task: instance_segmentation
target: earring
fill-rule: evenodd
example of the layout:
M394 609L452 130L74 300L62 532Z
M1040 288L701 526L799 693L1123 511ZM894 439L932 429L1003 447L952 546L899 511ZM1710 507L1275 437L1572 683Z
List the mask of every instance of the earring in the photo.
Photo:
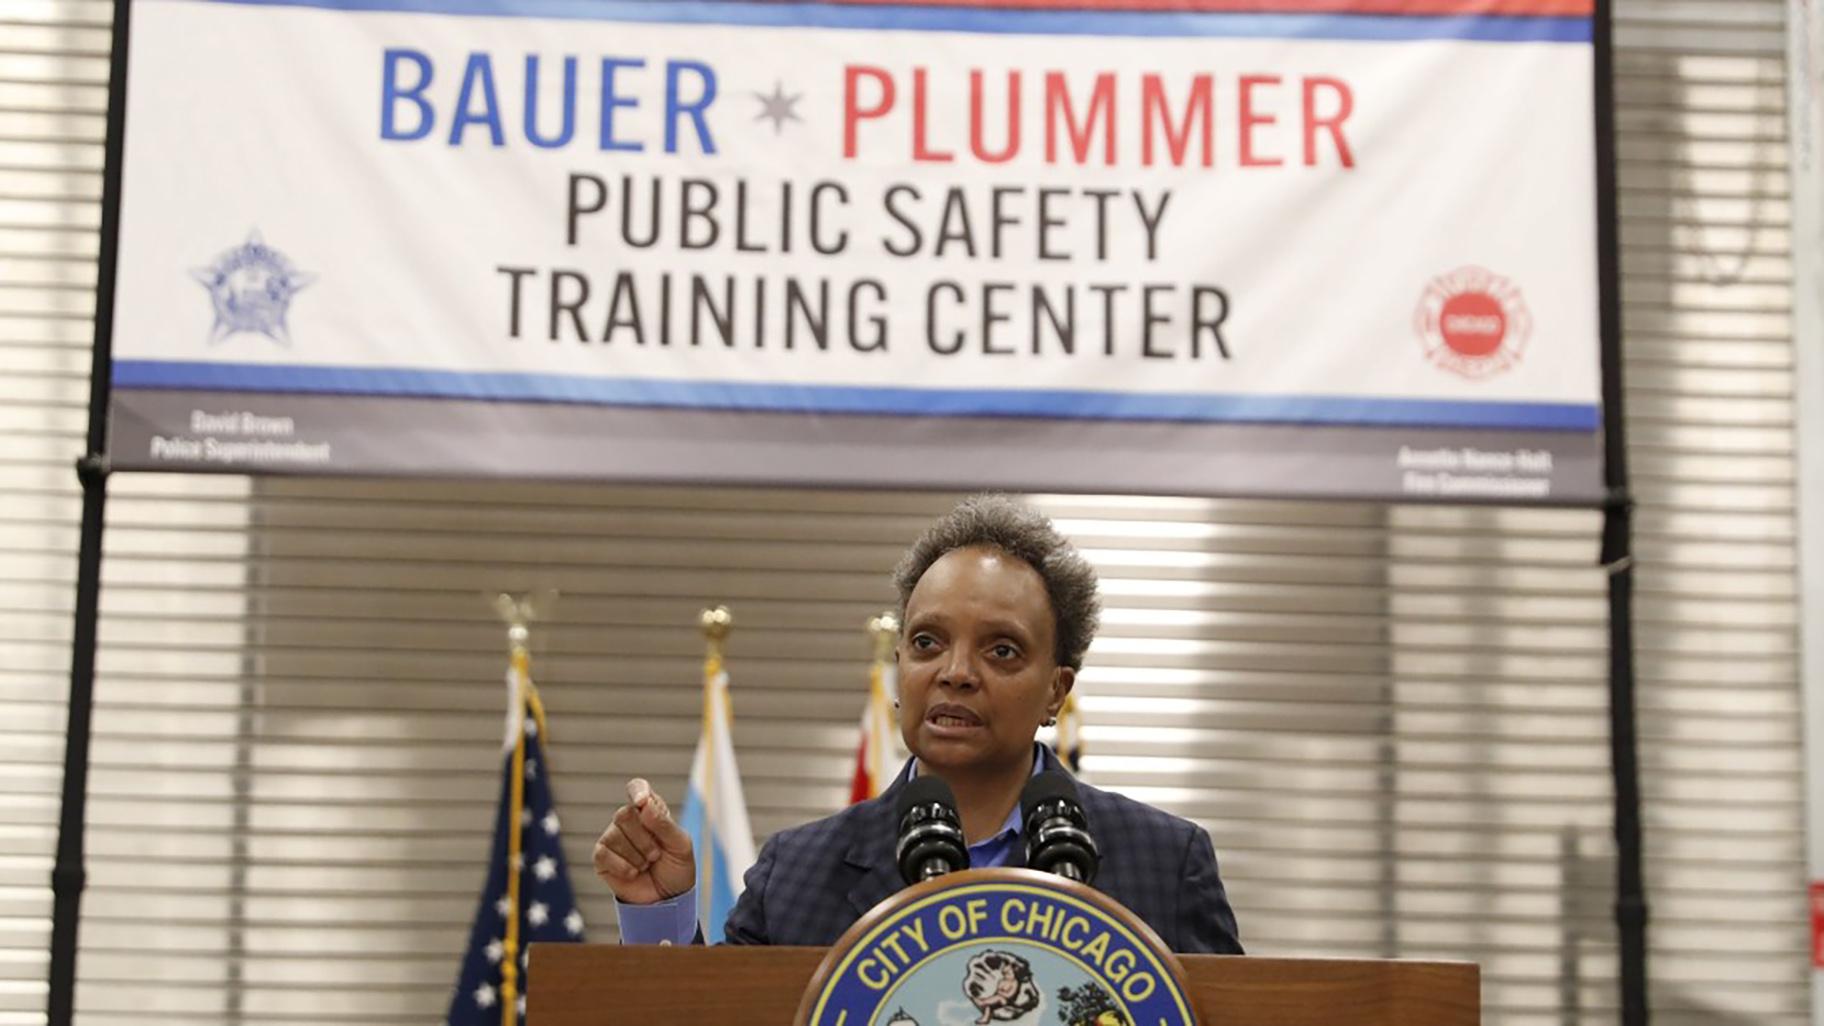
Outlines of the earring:
M1051 716L1044 721L1043 725L1049 727L1057 725L1057 716Z

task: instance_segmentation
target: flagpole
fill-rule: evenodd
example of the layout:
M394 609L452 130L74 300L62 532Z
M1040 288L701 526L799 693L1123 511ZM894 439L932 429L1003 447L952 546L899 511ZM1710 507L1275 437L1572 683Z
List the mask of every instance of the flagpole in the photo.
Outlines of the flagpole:
M523 859L523 831L521 822L524 806L526 747L525 716L530 695L529 652L529 623L534 615L534 601L529 597L518 597L503 593L495 597L495 608L508 625L508 641L510 664L509 725L513 739L513 765L510 777L510 800L506 822L507 844L507 897L509 908L506 918L503 945L501 999L502 1026L518 1026L518 969L520 890Z
M703 828L700 858L699 917L706 940L713 931L714 886L716 749L715 736L715 718L719 712L716 700L716 681L723 670L724 646L733 624L732 615L725 605L704 609L700 615L700 625L706 640L706 656L704 669L703 738L702 748L705 754L705 769L701 799L703 810Z
M526 642L529 631L522 622L509 627L510 651L513 682L511 702L515 736L513 764L510 786L511 797L507 821L507 893L510 909L506 922L502 971L501 1004L503 1026L517 1026L517 1013L520 888L523 859L523 838L520 823L524 802L524 772L526 756L525 719L525 685L529 672Z

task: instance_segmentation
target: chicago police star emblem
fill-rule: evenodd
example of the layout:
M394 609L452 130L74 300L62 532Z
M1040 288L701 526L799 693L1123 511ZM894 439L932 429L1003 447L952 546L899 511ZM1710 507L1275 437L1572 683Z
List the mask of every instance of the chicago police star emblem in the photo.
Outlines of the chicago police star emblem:
M264 243L256 229L245 243L223 252L212 265L192 271L192 276L208 290L215 314L209 342L217 343L237 333L258 334L284 345L290 345L287 317L293 296L314 281L316 276L299 270L282 253Z
M1196 1022L1175 959L1152 932L1101 894L1053 876L1024 869L955 874L908 890L858 923L831 951L807 991L797 1021L804 1026L1189 1026Z

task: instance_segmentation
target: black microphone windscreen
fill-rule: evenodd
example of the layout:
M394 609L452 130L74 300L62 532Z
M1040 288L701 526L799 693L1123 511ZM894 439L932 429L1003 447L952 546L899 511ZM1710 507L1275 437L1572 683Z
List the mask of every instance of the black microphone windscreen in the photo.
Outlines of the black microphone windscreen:
M895 814L895 823L903 823L907 813L917 806L932 803L938 803L952 810L957 806L953 790L947 782L940 777L928 774L916 777L901 789L896 801Z
M1033 821L1033 811L1039 805L1050 800L1062 798L1067 799L1073 804L1079 803L1077 786L1073 778L1061 770L1054 769L1045 771L1031 777L1022 791L1020 804L1023 822L1030 826Z
M897 841L895 848L896 861L903 880L913 884L969 867L969 859L952 788L941 777L923 776L914 779L901 789L896 801Z
M1053 873L1084 884L1092 883L1099 867L1099 851L1090 833L1074 779L1059 769L1032 776L1022 791L1021 805L1026 843L1026 865L1031 868Z

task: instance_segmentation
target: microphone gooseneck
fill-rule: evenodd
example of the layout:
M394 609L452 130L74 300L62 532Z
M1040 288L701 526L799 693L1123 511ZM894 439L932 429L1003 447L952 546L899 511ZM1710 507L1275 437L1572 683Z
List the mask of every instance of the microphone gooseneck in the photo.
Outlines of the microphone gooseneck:
M968 867L968 854L953 791L945 781L935 776L920 776L908 783L898 796L895 816L898 827L896 859L902 878L910 885Z
M1099 850L1088 830L1087 819L1082 809L1074 780L1061 770L1051 770L1033 776L1022 791L1021 807L1026 845L1026 866L1086 884L1092 883L1099 866Z

